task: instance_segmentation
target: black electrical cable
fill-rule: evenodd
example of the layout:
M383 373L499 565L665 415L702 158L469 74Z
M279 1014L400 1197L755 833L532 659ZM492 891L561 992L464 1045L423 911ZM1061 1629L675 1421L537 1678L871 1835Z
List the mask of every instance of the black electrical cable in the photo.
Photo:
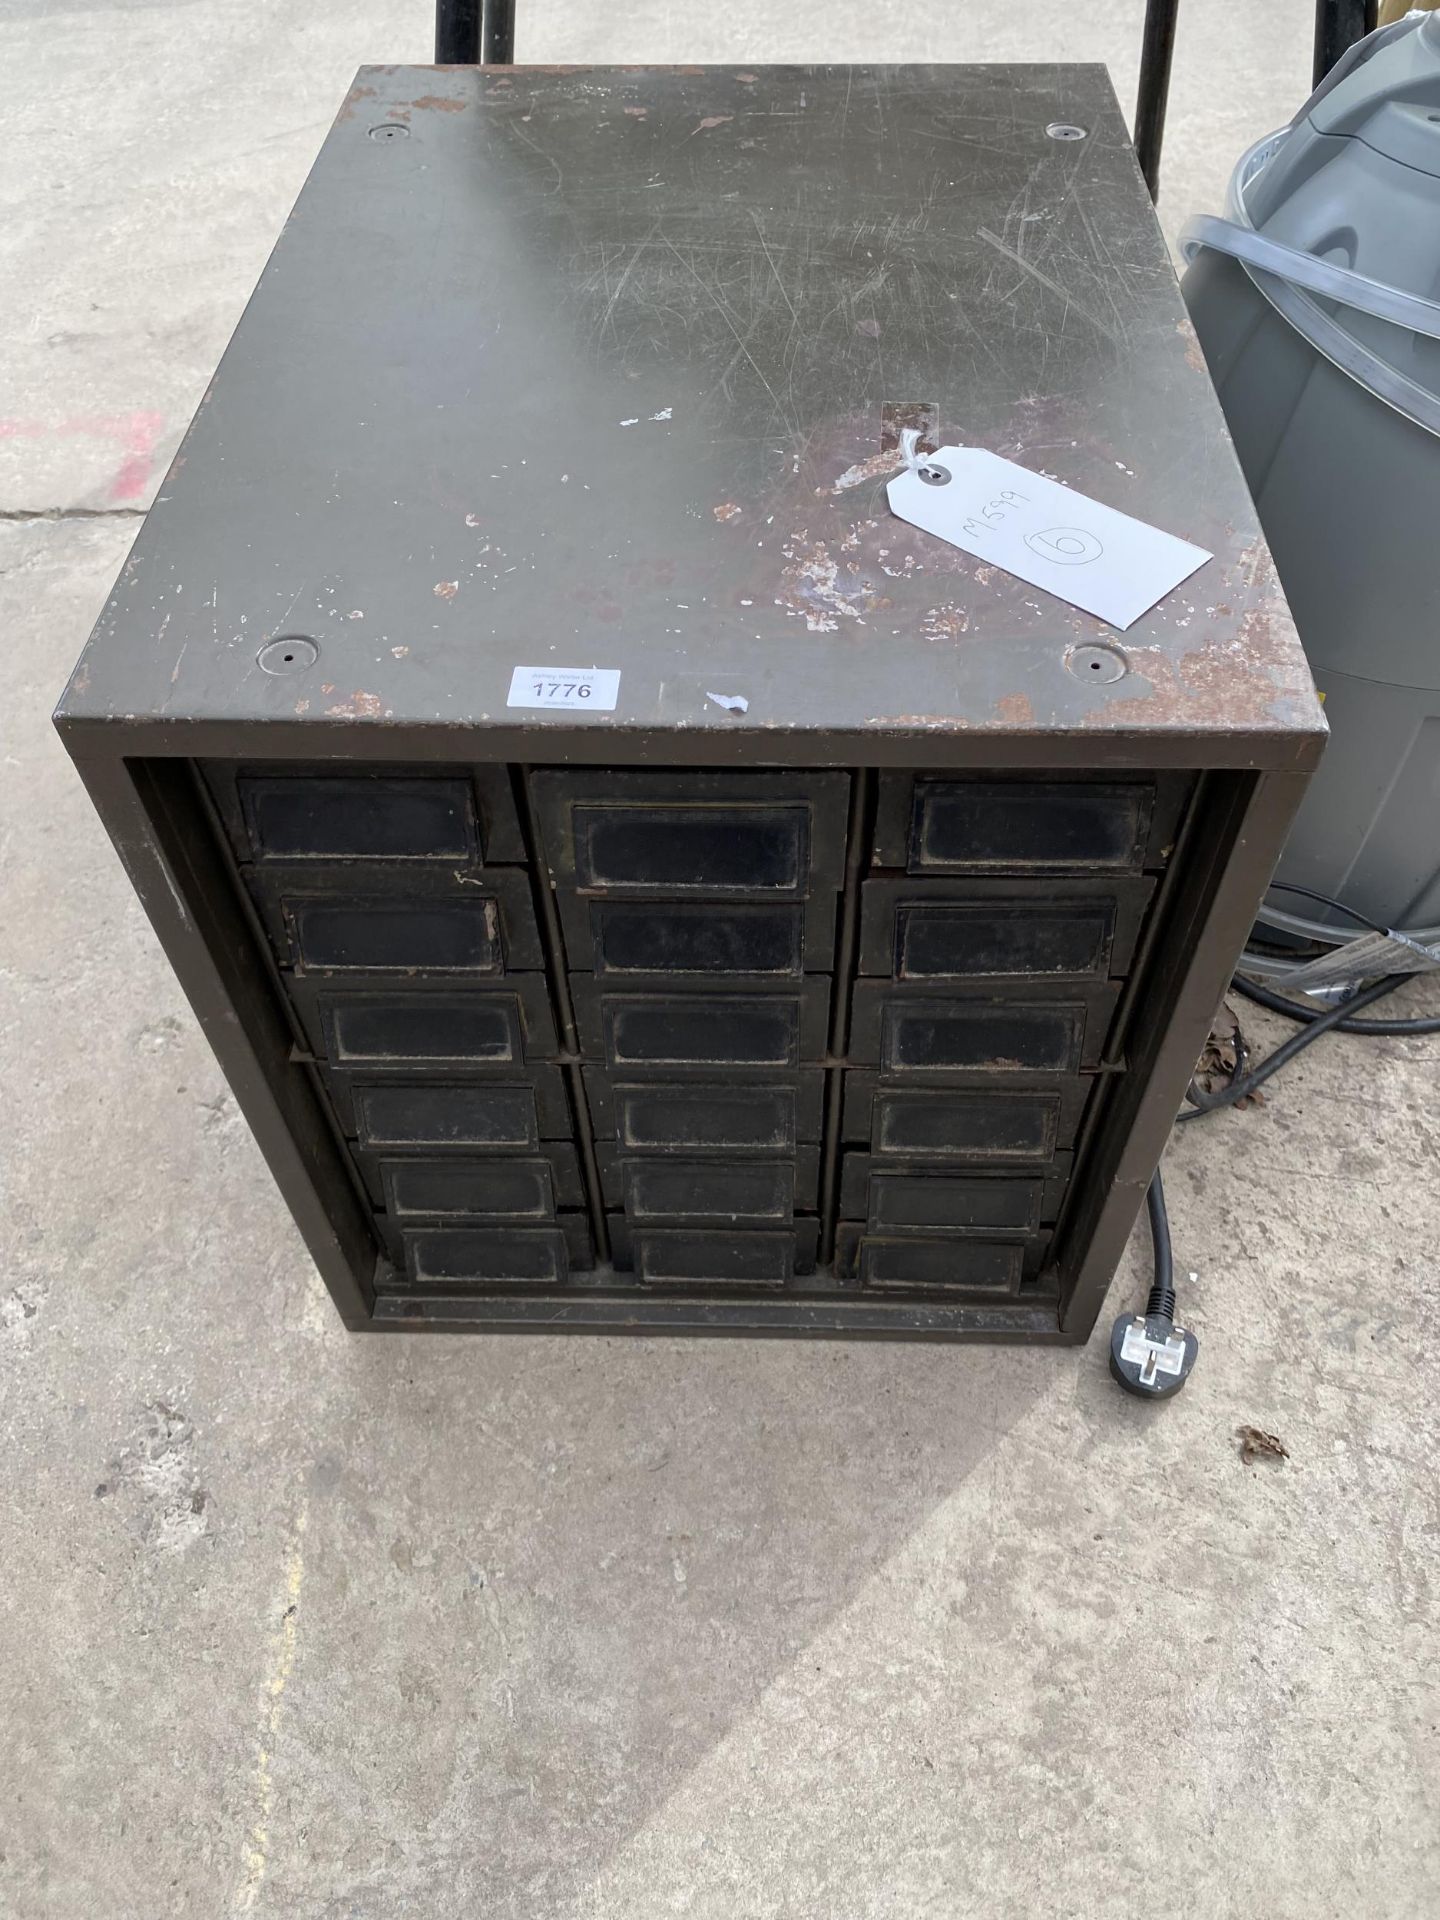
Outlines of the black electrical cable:
M1237 975L1231 982L1233 990L1256 1003L1309 1027L1322 1017L1321 1010L1304 1006L1262 985ZM1399 1019L1354 1020L1347 1017L1336 1022L1330 1030L1376 1036L1394 1036L1440 1032L1440 1017L1423 1017ZM1418 976L1394 975L1388 977L1391 990Z
M1301 1023L1301 1029L1251 1071L1246 1071L1249 1050L1237 1023L1235 1039L1236 1060L1223 1090L1205 1095L1192 1080L1186 1094L1191 1108L1176 1116L1179 1125L1243 1101L1321 1035L1334 1031L1374 1036L1440 1033L1440 1018L1356 1020L1354 1010L1372 1005L1416 976L1405 974L1385 976L1329 1010L1308 1009L1236 974L1230 984L1240 995ZM1175 1308L1173 1250L1162 1178L1158 1166L1147 1190L1147 1212L1152 1237L1153 1277L1146 1316L1159 1310L1172 1321ZM1299 887L1286 889L1305 894L1348 914L1352 912L1341 903Z
M1171 1234L1161 1174L1158 1167L1147 1190L1147 1210L1152 1238L1154 1278L1146 1306L1146 1316L1160 1314L1173 1321L1176 1302Z
M1245 1099L1316 1039L1340 1026L1353 1010L1370 1005L1394 989L1398 982L1394 976L1389 976L1357 993L1350 1000L1323 1013L1283 1043L1252 1071L1234 1080L1218 1094L1203 1094L1191 1085L1192 1110L1177 1115L1177 1124L1188 1122Z

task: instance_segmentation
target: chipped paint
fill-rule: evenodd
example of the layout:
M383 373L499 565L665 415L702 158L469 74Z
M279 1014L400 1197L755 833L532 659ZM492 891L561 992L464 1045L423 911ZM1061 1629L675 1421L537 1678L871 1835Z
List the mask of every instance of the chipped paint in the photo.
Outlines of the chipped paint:
M726 502L712 507L712 513L717 522L725 523L737 518L742 514L742 509L736 502Z
M352 719L384 717L386 712L383 701L378 695L363 691L357 691L345 702L333 705L325 709L327 717Z
M864 625L864 615L887 603L852 563L841 569L822 541L803 545L787 545L784 549L787 559L775 603L803 616L810 632L838 632L841 618L852 619Z
M459 580L454 580L437 582L432 589L435 596L445 601L453 601L459 591Z
M814 489L818 498L827 494L836 495L868 482L892 476L903 469L904 461L897 449L879 451L865 459L852 464L828 487L821 486Z
M957 640L968 632L970 625L969 612L952 602L929 609L922 617L920 624L922 633L930 640Z

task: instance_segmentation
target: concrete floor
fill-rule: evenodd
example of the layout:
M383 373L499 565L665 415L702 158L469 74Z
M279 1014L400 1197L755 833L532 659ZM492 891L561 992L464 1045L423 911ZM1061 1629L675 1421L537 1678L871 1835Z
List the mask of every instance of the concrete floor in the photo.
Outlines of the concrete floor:
M1184 1397L1164 1410L1126 1401L1109 1382L1101 1342L1082 1352L620 1341L363 1341L343 1334L48 723L48 713L355 65L427 56L425 7L11 0L0 17L8 160L0 179L0 635L4 636L0 1165L7 1253L0 1279L0 1725L0 1916L207 1916L778 1916L1428 1916L1440 1911L1436 1649L1437 1041L1332 1039L1277 1082L1265 1107L1184 1130L1167 1157L1178 1253L1204 1353ZM521 54L539 59L1104 58L1130 99L1140 0L974 20L937 1L694 10L650 0L615 18L573 5L522 8ZM1185 0L1165 196L1167 225L1217 203L1233 154L1292 110L1309 66L1303 0L1253 10ZM1283 1437L1289 1463L1243 1466L1233 1434L1249 1422ZM1143 1229L1116 1284L1116 1309L1143 1291Z

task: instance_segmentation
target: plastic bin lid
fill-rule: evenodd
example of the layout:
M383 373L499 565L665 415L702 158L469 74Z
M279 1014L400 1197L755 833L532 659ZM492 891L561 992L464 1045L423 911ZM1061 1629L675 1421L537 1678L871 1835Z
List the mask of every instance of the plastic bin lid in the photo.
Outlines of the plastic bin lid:
M1440 285L1440 13L1412 14L1358 43L1314 93L1285 132L1275 138L1264 163L1243 182L1244 217L1261 235L1346 269L1371 281L1434 301ZM1371 314L1324 302L1345 331L1424 395L1440 397L1440 341ZM1230 192L1233 207L1243 189L1238 171Z

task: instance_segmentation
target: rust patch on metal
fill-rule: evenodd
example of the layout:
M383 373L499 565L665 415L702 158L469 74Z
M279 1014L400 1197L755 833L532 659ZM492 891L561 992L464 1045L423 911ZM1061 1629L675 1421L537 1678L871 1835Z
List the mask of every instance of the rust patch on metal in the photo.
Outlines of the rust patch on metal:
M1217 617L1233 617L1232 606L1249 604L1228 637L1209 632L1201 644L1176 654L1158 645L1126 647L1132 672L1150 683L1150 693L1107 702L1101 710L1086 717L1085 725L1111 725L1132 720L1147 726L1246 727L1271 714L1278 702L1314 703L1313 683L1270 556L1262 540L1254 538L1226 563L1217 559L1218 579L1208 588L1204 572L1184 583L1161 605L1175 629L1209 629Z
M457 113L465 111L469 103L463 99L433 95L427 95L415 99L407 104L415 110Z
M453 600L457 596L459 585L458 580L436 582L432 590L433 594L438 598L448 602Z
M1033 703L1028 695L1022 692L1014 692L1000 698L995 704L995 716L1002 724L1020 727L1033 725L1035 718Z
M1208 374L1207 364L1196 333L1187 315L1182 315L1176 322L1176 332L1184 343L1184 357L1191 370L1203 374Z
M648 108L641 106L628 106L623 109L625 116L640 119L646 118L648 114Z
M691 139L702 132L716 128L733 121L736 115L730 113L707 116L702 118L692 132Z
M361 101L376 97L377 90L370 86L357 85L351 89L345 98L337 115L337 122L344 122L353 117L355 109Z
M712 508L713 515L717 522L725 523L733 520L741 515L742 509L736 502L725 502Z
M918 433L917 452L935 452L939 445L939 408L934 401L915 401L903 403L887 403L882 407L880 447L883 453L899 449L902 431L914 430Z

